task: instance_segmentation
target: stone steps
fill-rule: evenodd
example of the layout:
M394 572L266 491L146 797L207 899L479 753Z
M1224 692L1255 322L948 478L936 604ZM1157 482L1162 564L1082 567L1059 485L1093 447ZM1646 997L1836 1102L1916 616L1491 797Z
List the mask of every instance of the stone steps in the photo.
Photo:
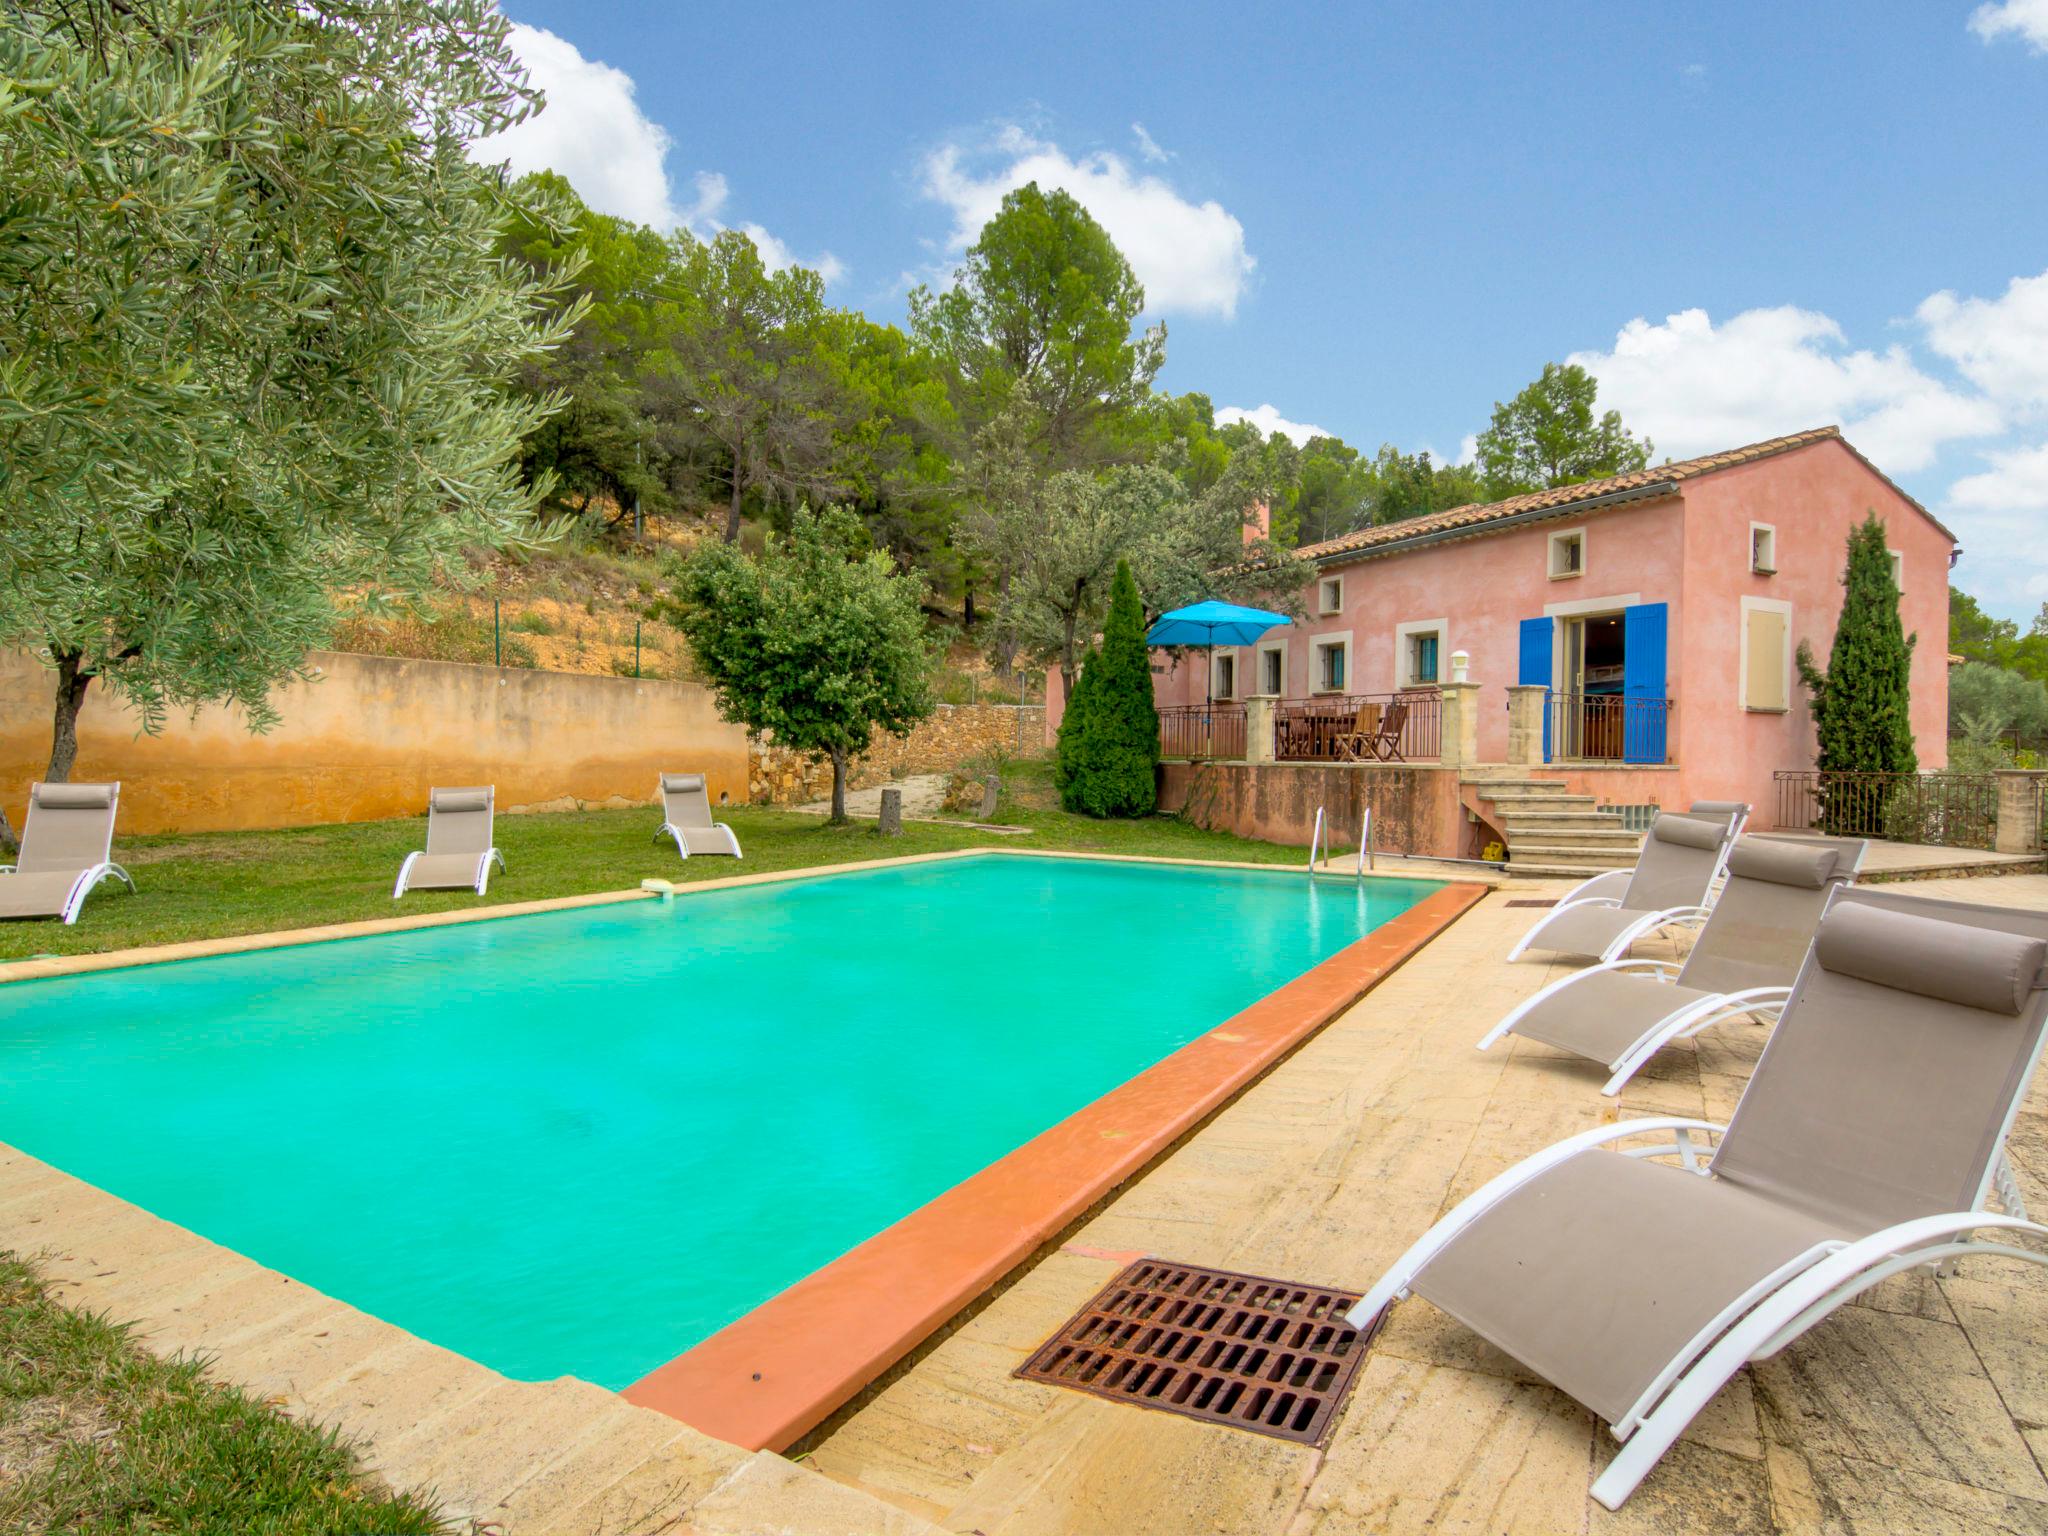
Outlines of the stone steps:
M1628 828L1617 813L1603 808L1594 795L1571 792L1559 781L1506 774L1469 778L1464 781L1486 805L1502 830L1510 875L1544 878L1583 877L1634 864L1642 835Z

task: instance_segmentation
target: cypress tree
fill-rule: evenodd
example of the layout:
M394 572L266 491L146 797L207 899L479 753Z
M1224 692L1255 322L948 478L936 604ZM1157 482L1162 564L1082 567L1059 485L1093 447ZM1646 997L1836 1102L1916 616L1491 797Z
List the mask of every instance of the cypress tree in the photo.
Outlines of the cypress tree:
M1850 772L1917 773L1917 760L1909 709L1910 661L1916 637L1904 634L1899 611L1900 593L1892 572L1883 524L1874 511L1849 534L1844 578L1845 597L1825 673L1816 668L1804 643L1798 653L1799 670L1810 692L1818 739L1817 767L1824 773Z
M1071 811L1098 817L1136 817L1150 814L1156 806L1156 771L1159 755L1159 730L1139 595L1127 562L1118 562L1102 644L1084 668L1061 725L1056 760L1062 804Z

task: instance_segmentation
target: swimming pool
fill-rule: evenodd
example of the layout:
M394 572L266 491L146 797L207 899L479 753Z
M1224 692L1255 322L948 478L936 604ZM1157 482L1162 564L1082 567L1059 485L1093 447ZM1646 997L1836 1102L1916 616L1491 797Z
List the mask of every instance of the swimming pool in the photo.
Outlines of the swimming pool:
M1307 881L1302 874L984 855L710 891L0 986L0 1140L402 1327L519 1378L578 1377L621 1388L1440 888L1428 881Z

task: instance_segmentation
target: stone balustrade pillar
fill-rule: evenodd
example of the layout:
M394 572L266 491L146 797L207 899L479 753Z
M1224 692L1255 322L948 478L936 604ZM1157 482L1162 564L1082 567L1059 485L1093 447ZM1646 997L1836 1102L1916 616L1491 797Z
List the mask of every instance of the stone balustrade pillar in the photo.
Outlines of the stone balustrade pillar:
M1472 765L1478 761L1477 739L1480 684L1468 681L1454 681L1438 685L1441 701L1439 762L1445 767L1463 767Z
M1995 850L2002 853L2033 853L2041 850L2042 793L2044 773L2031 770L2001 770L1996 773L1997 797Z
M1519 766L1537 765L1543 762L1544 719L1548 690L1544 685L1512 685L1507 689L1509 714L1507 763Z
M1276 738L1278 697L1273 695L1249 695L1244 701L1246 721L1245 761L1254 764L1269 764L1277 761Z

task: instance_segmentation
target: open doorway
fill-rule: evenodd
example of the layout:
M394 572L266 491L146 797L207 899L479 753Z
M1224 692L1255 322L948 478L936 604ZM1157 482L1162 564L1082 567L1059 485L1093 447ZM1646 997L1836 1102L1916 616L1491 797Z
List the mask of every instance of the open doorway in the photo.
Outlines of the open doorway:
M1569 758L1616 760L1624 758L1624 681L1626 670L1626 634L1623 613L1617 612L1567 616L1560 620L1560 676L1555 700L1556 718L1552 726L1554 755Z

